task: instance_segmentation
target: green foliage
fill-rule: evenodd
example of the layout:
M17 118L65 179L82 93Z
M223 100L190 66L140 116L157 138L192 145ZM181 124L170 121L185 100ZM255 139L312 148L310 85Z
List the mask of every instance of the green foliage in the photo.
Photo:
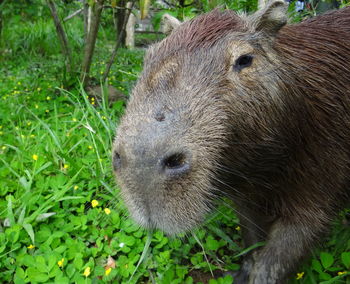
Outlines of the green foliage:
M350 6L350 1L348 0L340 0L340 8L341 8L345 7Z
M177 18L182 21L187 20L193 18L199 14L204 12L208 12L216 8L224 8L233 10L239 12L251 13L257 10L258 4L258 0L240 0L236 1L224 0L202 0L197 2L185 1L183 6L178 5L176 1L173 2L173 7L165 9L161 6L157 6L157 11L152 18L152 23L155 30L159 30L161 22L162 16L167 13Z
M27 9L25 13L21 13L6 17L4 15L5 22L0 41L0 49L2 49L6 57L12 56L14 57L39 55L45 57L45 58L61 56L60 53L61 48L58 40L57 35L53 21L50 15L42 16L40 11L44 11L48 13L48 8L44 4L38 6L36 11L38 12L34 20L26 14L31 10ZM80 57L79 53L83 45L83 24L81 20L77 19L74 19L66 24L67 28L66 29L70 46L76 54L76 58ZM6 10L10 9L5 2Z
M240 0L238 1L220 0L211 1L207 0L203 0L203 6L206 7L206 10L211 10L219 6L224 6L225 8L233 10L239 12L251 13L256 11L258 8L258 1L256 0Z
M105 100L98 101L89 97L79 88L68 91L62 88L62 58L53 25L41 1L14 1L11 5L18 16L9 17L10 10L3 10L9 20L3 31L1 46L6 64L0 65L0 283L139 283L153 280L157 283L198 283L204 277L210 283L232 283L232 276L228 275L212 280L212 274L239 270L242 257L262 243L243 250L238 220L233 211L222 205L209 218L203 229L199 229L190 236L169 238L159 231L148 234L137 226L129 219L114 181L110 163L111 146L116 124L124 110L124 102L118 101L109 109ZM313 256L298 269L299 273L291 283L347 283L350 278L350 231L342 222L350 211L344 211L332 228L332 233L323 247L314 251ZM141 70L143 50L120 50L107 83L128 95ZM106 60L111 48L112 29L107 26L102 26L91 75L97 79L104 70ZM83 36L80 20L71 20L68 36L73 44L74 57L78 58ZM205 9L210 9L217 4L203 2L201 6L170 10L173 14L191 17ZM250 11L256 9L256 2L251 1L249 5L239 1L227 4L240 10Z
M0 282L29 283L35 282L42 283L52 282L63 283L73 282L82 283L113 281L119 283L135 283L151 278L157 279L157 283L193 283L192 268L200 269L205 273L222 268L222 259L235 270L239 268L227 254L233 255L239 253L239 234L235 228L238 220L231 215L222 217L221 223L229 230L198 231L196 239L181 240L167 238L162 232L155 232L150 238L127 217L114 182L110 162L110 152L115 125L123 111L123 104L117 101L110 110L104 101L100 102L91 99L80 89L69 92L61 89L54 66L58 64L55 58L44 62L33 55L30 62L28 57L19 58L0 71L6 75L0 77L0 174L0 241ZM108 83L128 94L141 69L143 51L121 51ZM97 76L105 64L105 52L97 54L92 73ZM144 246L149 238L150 249ZM212 216L214 222L221 215ZM224 284L229 280L217 280ZM143 262L139 263L142 254ZM233 238L227 237L226 232Z
M290 283L321 283L325 284L336 283L347 283L350 279L349 267L350 255L350 231L346 224L344 227L344 222L348 217L349 209L342 211L339 219L334 223L331 236L327 238L324 246L315 250L311 259L304 263L300 268L295 280Z
M10 19L16 15L20 15L24 22L32 21L39 17L46 17L50 14L46 8L45 10L45 0L20 0L12 1L4 0L1 6L2 12L5 19Z

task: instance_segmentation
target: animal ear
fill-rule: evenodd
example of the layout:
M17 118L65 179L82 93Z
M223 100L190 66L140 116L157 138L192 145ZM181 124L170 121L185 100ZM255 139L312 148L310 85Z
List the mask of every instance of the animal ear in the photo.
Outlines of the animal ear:
M180 20L171 15L166 13L162 17L162 29L163 33L168 34L169 34L174 30L176 29L182 24Z
M287 23L288 18L286 13L287 11L288 5L285 1L281 0L272 0L261 10L252 15L252 20L256 31L260 31L271 36L275 36L280 29Z

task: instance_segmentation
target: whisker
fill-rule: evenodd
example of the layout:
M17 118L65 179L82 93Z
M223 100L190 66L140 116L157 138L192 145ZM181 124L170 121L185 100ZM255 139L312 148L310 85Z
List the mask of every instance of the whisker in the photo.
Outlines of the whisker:
M224 200L221 200L221 203L231 210L233 210L234 213L241 217L254 227L259 230L258 235L260 238L264 238L264 237L266 233L264 229L262 228L257 224L250 218L246 215L241 212ZM249 231L251 230L251 228L246 226L245 224L241 222L239 226L243 227ZM224 217L226 215L218 210L217 210L221 215L222 213Z

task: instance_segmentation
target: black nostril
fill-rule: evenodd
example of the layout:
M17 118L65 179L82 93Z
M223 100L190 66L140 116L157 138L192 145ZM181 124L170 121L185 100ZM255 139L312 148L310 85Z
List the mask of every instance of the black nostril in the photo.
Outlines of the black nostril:
M113 158L113 168L116 172L121 166L121 159L119 153L115 152L114 151Z
M166 174L171 175L180 175L186 173L190 170L190 161L187 155L183 153L178 153L170 155L163 160L163 168Z
M165 114L163 112L159 112L155 115L155 119L160 122L164 121L165 119Z

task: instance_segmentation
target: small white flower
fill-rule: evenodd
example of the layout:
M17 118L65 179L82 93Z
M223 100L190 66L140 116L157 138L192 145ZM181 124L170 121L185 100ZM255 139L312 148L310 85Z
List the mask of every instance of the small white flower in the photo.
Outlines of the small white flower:
M119 246L121 248L123 248L125 244L124 243L120 243Z

